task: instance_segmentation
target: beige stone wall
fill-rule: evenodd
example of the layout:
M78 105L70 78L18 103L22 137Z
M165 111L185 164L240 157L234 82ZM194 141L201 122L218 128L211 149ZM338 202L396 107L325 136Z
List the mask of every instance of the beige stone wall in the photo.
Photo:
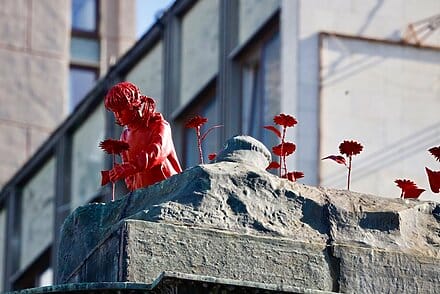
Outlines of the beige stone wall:
M45 0L41 1L21 0L4 0L0 6L0 144L0 188L48 136L53 129L61 122L65 115L65 105L67 84L69 23L70 15L69 1L63 1Z
M107 0L105 1L100 1L101 16L100 21L101 51L101 61L100 65L101 69L100 74L104 75L110 66L116 63L119 58L134 44L135 40L136 25L135 10L136 0L126 0L122 1L116 0Z

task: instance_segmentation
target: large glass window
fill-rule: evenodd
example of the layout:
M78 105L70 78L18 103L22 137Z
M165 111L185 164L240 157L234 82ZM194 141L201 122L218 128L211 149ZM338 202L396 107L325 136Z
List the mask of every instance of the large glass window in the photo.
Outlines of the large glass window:
M93 32L97 30L96 26L97 22L97 0L72 0L72 29L75 30Z
M132 82L138 86L141 92L145 95L155 98L157 105L157 111L163 111L164 104L162 99L163 95L163 47L162 42L158 42L130 71L126 76L126 80Z
M254 0L239 0L239 44L245 43L251 36L257 32L261 27L280 6L282 0L270 0L258 1L258 3Z
M80 67L75 67L73 65L70 69L69 84L69 93L70 97L69 110L73 111L76 106L80 103L85 96L93 87L97 78L97 74L96 70L92 68Z
M100 49L98 40L91 38L84 38L72 36L70 46L70 54L71 62L94 65L95 66L99 65Z
M188 119L195 115L199 115L207 118L208 122L201 127L201 134L205 133L210 127L221 124L219 120L218 106L218 102L215 95L215 91L212 87L211 89L198 98L194 104L190 108L182 117L183 118L182 125ZM194 129L186 129L185 127L183 141L184 148L183 153L183 164L185 168L199 164L199 157L196 133ZM220 133L218 129L211 132L202 143L202 147L204 158L204 163L209 162L208 154L213 153L218 153L221 149L219 137Z
M19 268L24 269L30 264L52 243L53 237L54 215L55 179L55 166L56 160L53 158L48 161L36 175L23 187L21 197L21 220L20 245L21 243L20 253Z
M98 0L72 0L72 35L70 41L70 65L69 88L69 110L71 113L79 103L92 88L95 83L99 73L100 51L100 46L97 26L98 8Z
M99 105L94 112L75 132L72 139L72 172L71 209L73 210L79 206L87 203L95 197L100 187L100 171L105 168L105 154L98 146L100 141L104 140L105 124L105 109L103 105Z
M6 230L7 210L4 208L0 208L0 291L2 291L4 287L3 284L4 271L5 257L5 252L6 234Z
M260 140L267 146L274 146L277 142L274 135L262 128L264 125L273 125L273 117L280 112L280 88L281 84L280 71L280 37L278 32L268 39L255 51L250 53L243 63L242 72L242 133L252 136Z
M195 6L182 18L182 33L181 64L180 105L187 105L201 89L203 89L218 72L219 32L219 0L203 0L197 2Z

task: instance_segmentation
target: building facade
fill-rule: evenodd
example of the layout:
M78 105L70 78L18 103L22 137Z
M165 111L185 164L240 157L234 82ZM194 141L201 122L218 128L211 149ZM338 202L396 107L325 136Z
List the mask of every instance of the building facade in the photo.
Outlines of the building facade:
M143 93L156 98L159 109L171 123L177 151L184 168L198 164L195 134L183 126L190 115L199 114L208 117L207 126L222 124L222 128L212 131L203 145L205 155L219 151L224 141L235 134L252 135L270 147L277 143L275 136L262 127L273 124L273 116L281 112L295 116L299 123L287 133L287 139L296 143L298 149L288 160L289 169L303 171L305 176L301 183L345 189L346 170L341 166L319 159L325 156L338 153L338 144L347 139L361 141L365 150L353 160L352 190L388 197L399 197L400 192L393 182L397 178L410 178L427 190L421 200L435 200L439 196L430 193L424 170L425 166L438 170L436 163L425 150L440 145L440 124L438 113L440 106L440 30L436 30L440 5L437 0L415 1L376 1L206 0L178 0L128 52L108 70L82 101L50 136L38 151L3 188L0 195L0 268L3 289L17 289L36 285L36 279L49 269L56 270L56 246L61 225L66 215L78 206L91 201L110 201L110 187L100 187L99 170L111 167L111 159L98 149L98 143L105 138L118 138L120 131L115 125L113 117L104 109L103 98L110 87L119 81L128 80L138 85ZM405 39L410 24L426 24L429 36ZM126 192L123 186L117 186L119 197ZM52 92L44 93L40 97L52 97ZM66 40L62 51L68 55Z
M4 0L0 6L0 86L2 90L0 94L0 181L1 188L40 147L43 143L68 115L74 112L85 96L93 87L98 79L104 75L108 69L135 41L135 0L124 1L112 0L107 1L93 0L65 0L61 1L51 0L38 1L30 0ZM31 272L27 274L29 281L21 280L23 275L50 242L51 238L44 229L38 234L40 239L23 239L23 245L28 241L37 243L35 250L23 247L19 250L30 251L28 255L18 258L13 268L16 275L12 282L25 286L35 284L39 278ZM0 290L4 288L4 242L2 242ZM33 199L35 191L28 190L26 200ZM6 214L2 213L0 217L1 226L3 226ZM43 214L39 217L53 219L50 215ZM5 233L2 229L0 238L5 241ZM54 169L49 163L48 170Z
M133 16L135 12L135 1L64 0L60 1L6 0L1 3L0 14L0 62L1 66L0 83L1 90L0 99L2 106L0 110L0 187L4 185L11 177L38 148L61 122L70 114L93 86L98 78L106 73L108 69L135 41L135 24Z

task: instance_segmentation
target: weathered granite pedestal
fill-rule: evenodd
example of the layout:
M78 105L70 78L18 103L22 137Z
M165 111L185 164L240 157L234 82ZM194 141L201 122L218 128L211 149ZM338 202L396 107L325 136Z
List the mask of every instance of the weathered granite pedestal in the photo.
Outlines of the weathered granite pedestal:
M58 264L57 283L112 282L152 283L163 271L176 272L202 280L247 283L255 288L292 292L313 292L325 291L359 293L434 293L440 284L440 206L434 203L381 198L347 191L310 187L281 179L263 170L270 161L270 154L262 144L249 137L235 137L229 141L215 163L198 166L148 188L135 191L112 203L86 205L75 210L67 219L63 227Z

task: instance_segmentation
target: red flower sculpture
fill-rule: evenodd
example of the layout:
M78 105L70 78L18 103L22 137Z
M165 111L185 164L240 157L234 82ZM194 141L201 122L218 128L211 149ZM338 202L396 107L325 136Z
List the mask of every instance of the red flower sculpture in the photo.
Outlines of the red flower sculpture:
M440 161L440 146L436 147L433 147L428 150L436 159L436 160Z
M272 161L266 169L267 170L273 169L277 169L280 168L280 164L278 162L274 161Z
M222 127L222 125L217 125L210 128L202 135L200 131L201 126L205 124L208 120L207 118L199 116L200 115L195 115L195 116L188 120L185 125L186 128L194 128L196 131L197 138L197 142L199 154L199 161L202 165L204 163L203 160L202 142L211 131L216 128Z
M287 156L291 154L296 150L296 145L293 143L289 142L285 142L273 147L272 150L275 155L282 156Z
M355 141L350 141L344 140L339 146L340 153L349 157L359 154L363 149L363 146L359 143Z
M428 178L431 190L434 193L440 193L440 171L433 171L425 167L425 168Z
M107 140L102 141L99 143L99 147L105 151L106 153L114 155L113 156L113 168L115 165L115 155L118 154L122 153L123 151L127 151L129 148L129 144L123 141L119 140L109 139L105 139ZM110 182L110 177L108 169L107 171L101 171L101 185L103 186ZM112 190L112 201L114 201L115 197L115 183L113 183Z
M293 182L296 182L296 180L304 177L304 173L302 172L296 171L292 171L294 172L288 172L287 174L283 175L283 178L287 178L289 180Z
M293 127L296 123L297 125L297 121L293 116L284 114L282 113L283 114L276 115L273 120L275 124L285 127Z
M325 157L320 160L330 159L334 161L339 164L346 165L346 161L344 157L340 155L332 155Z
M402 191L400 197L405 199L406 198L418 198L422 192L423 193L426 189L421 189L417 187L417 186L413 181L405 179L398 179L394 181L400 189L401 188Z
M200 115L195 115L195 116L188 120L185 125L185 128L199 128L208 121L208 119L204 117L198 116Z
M109 154L119 154L129 149L129 147L128 143L124 142L125 141L111 139L107 139L103 141L102 140L99 144L99 147Z
M281 141L281 143L271 148L274 154L280 157L279 162L271 162L266 169L279 169L279 176L294 181L299 178L303 178L304 174L299 175L298 173L296 178L294 174L298 172L288 172L287 167L286 161L286 157L294 153L296 149L296 145L290 142L286 142L286 132L287 128L295 126L298 122L293 116L281 113L281 114L274 116L273 120L275 124L281 126L282 130L280 131L277 127L269 125L270 126L264 126L264 128L274 133Z
M363 150L363 146L359 143L355 141L351 140L352 141L344 140L339 146L339 150L342 155L346 155L348 158L348 165L347 167L346 161L344 157L339 155L331 155L323 158L320 160L331 159L340 164L341 164L345 165L348 169L347 182L347 190L350 190L350 182L352 166L352 156L358 154Z

